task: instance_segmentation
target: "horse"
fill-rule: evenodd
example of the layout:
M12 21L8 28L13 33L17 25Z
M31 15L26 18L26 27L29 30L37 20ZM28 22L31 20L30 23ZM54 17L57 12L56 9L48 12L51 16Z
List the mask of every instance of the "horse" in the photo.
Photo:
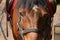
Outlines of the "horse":
M7 5L10 7L5 8L9 10L7 10L8 14L8 17L6 18L10 18L6 20L10 21L11 26L14 39L15 40L51 40L51 31L52 29L51 24L52 20L51 19L55 13L56 10L56 1L53 1L51 4L53 3L54 6L53 6L52 10L54 8L55 11L51 11L53 12L51 13L49 8L48 3L49 0L48 1L46 0L47 1L43 0L17 0L13 1L11 5L13 6L9 6L7 1ZM50 3L50 2L49 1L49 3ZM14 5L14 3L15 3L15 4ZM55 5L54 5L54 4L55 4Z

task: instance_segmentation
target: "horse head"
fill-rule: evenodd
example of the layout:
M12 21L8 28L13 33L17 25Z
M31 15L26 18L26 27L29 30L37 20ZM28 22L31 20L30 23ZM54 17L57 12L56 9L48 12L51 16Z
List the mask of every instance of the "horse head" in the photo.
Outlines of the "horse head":
M39 0L37 2L35 0L25 0L25 1L21 2L20 7L16 6L18 11L18 15L20 15L20 24L21 24L22 30L26 30L27 32L25 33L26 35L23 36L24 39L26 40L37 40L37 39L39 40L42 40L43 37L43 34L42 34L43 32L40 33L40 32L39 33L36 33L37 31L36 30L40 29L40 31L44 31L45 30L45 24L47 20L49 21L48 19L49 19L49 17L50 15L49 14L48 8L47 9L45 4L47 3L43 4L42 2L44 2L44 1L41 2ZM38 39L38 36L40 35L40 39ZM48 17L48 19L46 17ZM25 31L23 31L24 33ZM20 33L22 33L21 31ZM40 3L39 2L40 2ZM46 16L45 16L46 15ZM30 30L31 30L31 31ZM35 31L34 31L35 30Z
M24 40L44 40L42 39L46 40L50 40L51 36L51 15L49 14L49 10L47 4L47 2L43 0L18 0L16 6L14 8L12 20L13 20L13 25L12 29L14 38L16 40L22 40L23 39ZM22 39L21 39L21 38L22 38Z

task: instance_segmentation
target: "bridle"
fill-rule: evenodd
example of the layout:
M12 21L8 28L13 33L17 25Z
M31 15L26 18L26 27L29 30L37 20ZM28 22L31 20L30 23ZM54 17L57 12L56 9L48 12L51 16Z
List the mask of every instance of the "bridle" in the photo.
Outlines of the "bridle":
M29 29L23 30L22 26L20 20L21 22L21 18L24 17L22 15L18 15L19 19L17 24L19 29L22 40L24 40L24 35L28 33L33 32L39 33L42 32L40 29ZM20 14L19 12L18 14Z
M23 30L22 25L21 25L21 18L25 18L20 14L20 12L18 11L17 15L18 15L18 18L19 18L17 25L18 25L19 31L20 32L20 36L21 36L22 40L26 40L24 39L24 35L31 32L35 32L39 34L39 33L43 33L43 36L44 38L43 39L46 40L46 37L48 33L49 27L46 27L46 30L44 32L41 29L26 29L26 30ZM12 22L14 22L12 21L12 17L10 21L10 22L12 26ZM47 6L47 3L45 7ZM43 3L43 2L42 2ZM44 5L44 4L43 5Z
M29 29L23 30L21 23L21 18L23 17L24 18L19 12L18 15L19 19L17 24L19 29L20 35L22 39L22 40L26 40L24 39L24 35L25 35L31 32L34 32L40 34L38 33L42 33L44 38L42 39L46 40L46 37L48 33L48 31L50 27L46 27L45 31L44 32L40 29ZM48 24L47 24L48 26L50 25ZM47 15L46 14L46 16L47 16ZM46 18L46 20L47 20L47 19Z
M49 27L46 27L46 30L44 32L40 29L29 29L23 30L21 23L21 19L25 17L18 11L18 15L17 13L19 19L17 24L19 29L19 30L22 40L26 40L24 39L24 35L30 33L30 32L34 32L40 34L38 33L42 33L44 38L42 39L46 40L46 37L48 33ZM42 5L46 5L43 7L48 8L47 3L43 3L41 0ZM42 0L44 1L46 0ZM19 3L19 2L18 1L18 3Z

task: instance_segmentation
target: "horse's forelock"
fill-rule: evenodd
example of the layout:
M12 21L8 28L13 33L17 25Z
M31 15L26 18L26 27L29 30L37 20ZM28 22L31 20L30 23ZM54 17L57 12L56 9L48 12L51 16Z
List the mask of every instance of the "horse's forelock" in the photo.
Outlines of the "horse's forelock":
M21 7L22 5L22 8L26 8L27 9L32 8L34 4L37 4L37 1L35 0L18 0L17 4L18 10L20 6Z

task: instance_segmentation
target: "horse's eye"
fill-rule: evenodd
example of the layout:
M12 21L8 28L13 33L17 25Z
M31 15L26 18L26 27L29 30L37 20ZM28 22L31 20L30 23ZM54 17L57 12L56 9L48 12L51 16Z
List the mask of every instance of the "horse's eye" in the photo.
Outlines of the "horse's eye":
M21 13L20 11L20 16L23 17L24 17L24 13Z
M22 17L24 15L20 12L19 12Z

